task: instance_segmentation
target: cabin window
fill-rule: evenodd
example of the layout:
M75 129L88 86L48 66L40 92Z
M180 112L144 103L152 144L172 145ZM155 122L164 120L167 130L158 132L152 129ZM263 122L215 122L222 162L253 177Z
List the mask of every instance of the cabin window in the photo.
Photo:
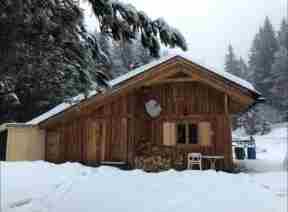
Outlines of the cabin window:
M183 122L164 122L163 127L163 144L168 146L172 146L178 144L198 144L202 146L210 146L212 143L212 138L213 132L211 128L211 123L205 121L196 123L187 121L185 122L181 121Z
M188 138L188 143L191 144L197 144L198 142L198 128L197 124L188 124L188 136L187 140Z
M184 123L181 123L177 124L177 143L181 144L185 144L186 142L186 125Z
M198 129L198 125L195 123L191 123L187 122L185 123L177 123L177 127L176 136L177 144L198 144L199 142Z

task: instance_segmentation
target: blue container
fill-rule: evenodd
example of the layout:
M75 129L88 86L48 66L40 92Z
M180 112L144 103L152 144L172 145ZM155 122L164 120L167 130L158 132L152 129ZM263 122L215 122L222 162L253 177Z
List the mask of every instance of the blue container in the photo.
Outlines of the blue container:
M256 157L256 148L254 147L248 147L247 150L247 155L248 159L254 159L255 161Z

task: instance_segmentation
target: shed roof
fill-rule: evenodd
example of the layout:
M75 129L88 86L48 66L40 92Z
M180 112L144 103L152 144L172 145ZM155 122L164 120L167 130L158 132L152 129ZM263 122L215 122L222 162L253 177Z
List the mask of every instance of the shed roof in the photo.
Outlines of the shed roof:
M175 55L170 55L153 61L147 64L137 68L108 82L111 88L112 89L117 87L121 84L128 80L145 72L153 68L174 58L180 58L186 60L203 69L221 77L253 93L258 97L260 97L260 94L254 87L251 83L236 76L224 71L217 71L213 68L209 67L198 62L194 62L191 57L185 54L177 54ZM97 95L98 93L97 91L93 91L89 93L87 98L82 94L72 98L70 102L64 102L58 105L50 110L35 118L25 123L31 125L36 125L70 108L75 105L79 104L83 101L91 98Z

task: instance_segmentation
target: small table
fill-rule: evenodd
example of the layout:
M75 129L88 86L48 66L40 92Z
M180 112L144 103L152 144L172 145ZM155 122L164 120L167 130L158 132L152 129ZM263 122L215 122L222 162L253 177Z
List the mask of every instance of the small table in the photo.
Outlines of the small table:
M216 155L203 155L202 157L203 159L207 159L208 160L210 165L210 169L214 169L215 171L216 167L216 161L222 159L224 159L224 156Z

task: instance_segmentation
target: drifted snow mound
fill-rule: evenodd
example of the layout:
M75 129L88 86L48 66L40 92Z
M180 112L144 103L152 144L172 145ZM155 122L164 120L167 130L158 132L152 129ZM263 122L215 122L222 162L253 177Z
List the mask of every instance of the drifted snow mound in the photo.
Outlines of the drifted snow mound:
M76 163L68 163L57 165L39 161L40 162L1 162L1 211L6 212L66 212L93 212L97 211L106 212L148 212L152 211L175 212L205 211L238 212L287 212L287 186L283 180L286 172L273 172L249 175L250 174L230 174L222 172L208 171L198 171L194 170L179 172L172 170L160 173L146 173L139 170L125 171L105 166L98 168L89 168Z

